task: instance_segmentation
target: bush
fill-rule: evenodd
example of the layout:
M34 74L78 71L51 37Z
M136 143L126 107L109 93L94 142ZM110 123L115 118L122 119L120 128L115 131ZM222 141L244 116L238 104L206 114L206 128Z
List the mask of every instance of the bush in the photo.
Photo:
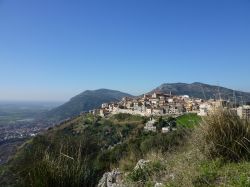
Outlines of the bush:
M151 135L149 134L146 139L141 142L140 148L143 153L146 154L149 152L153 151L167 153L165 152L170 152L176 149L176 147L183 145L186 141L190 134L188 129L180 128L179 127L176 131L172 131L169 133L165 134L159 133L160 134Z
M117 120L118 122L125 121L143 121L144 119L145 118L139 115L135 115L124 113L118 113L120 114L116 114L111 117L111 119Z
M249 122L241 120L238 116L234 115L228 110L219 110L204 118L197 132L197 142L198 146L203 153L211 158L215 158L220 157L227 161L233 161L250 160L250 126Z
M219 181L220 177L218 172L221 167L223 166L223 162L219 159L211 161L204 161L204 162L200 164L199 170L199 174L192 182L194 186L201 187L206 186L210 186L214 185Z
M43 187L54 186L68 187L87 186L95 186L95 178L99 175L97 170L91 168L92 162L91 155L95 154L98 149L95 142L92 142L92 139L88 138L88 137L80 139L69 137L64 137L64 141L60 143L55 143L56 147L51 144L52 149L48 148L44 150L37 149L33 148L31 153L35 153L33 157L31 156L27 157L27 153L30 149L24 150L24 159L30 158L31 165L27 163L21 167L23 168L15 168L16 167L20 167L22 166L13 166L13 169L18 170L17 175L18 173L18 186L23 186L27 187L31 186L39 186ZM31 148L34 146L29 146ZM29 161L23 160L27 162Z

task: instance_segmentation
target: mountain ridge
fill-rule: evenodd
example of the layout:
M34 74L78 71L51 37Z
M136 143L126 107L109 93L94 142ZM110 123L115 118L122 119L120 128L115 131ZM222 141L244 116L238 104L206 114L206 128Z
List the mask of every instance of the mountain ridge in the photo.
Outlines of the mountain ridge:
M109 102L118 101L122 99L124 97L132 97L132 95L118 91L109 89L107 89L101 88L103 89L91 90L87 90L73 97L67 102L58 107L53 109L46 113L44 117L52 121L57 122L64 119L73 117L78 115L82 112L87 112L90 110L100 107L102 103Z
M235 94L235 96L239 103L240 102L249 102L250 100L250 93L248 92L239 91L224 87L220 86L212 85L204 83L198 82L190 83L183 83L180 82L176 83L164 83L152 90L150 93L157 91L165 93L170 93L170 92L175 95L188 95L191 97L195 97L203 99L210 99L210 98L214 99L218 99L220 98L228 100L232 100Z
M78 115L82 112L86 112L100 107L102 103L111 102L115 102L119 101L124 97L134 97L134 96L120 91L103 88L95 90L87 90L73 97L67 102L58 107L51 110L44 115L43 118L53 122L58 122ZM250 102L250 93L248 92L236 91L232 89L224 87L212 85L204 83L199 82L187 83L180 82L176 83L164 83L157 87L148 93L158 92L169 93L171 92L174 95L188 95L191 97L205 99L217 99L221 98L222 99L234 101L234 98L236 98L237 103L241 104L245 103Z

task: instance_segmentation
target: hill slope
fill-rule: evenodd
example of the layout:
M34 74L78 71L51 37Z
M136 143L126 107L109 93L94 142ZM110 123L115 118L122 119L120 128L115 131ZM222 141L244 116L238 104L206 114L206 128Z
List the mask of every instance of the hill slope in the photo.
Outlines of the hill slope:
M13 159L9 161L7 165L0 168L0 186L41 186L45 187L50 186L73 187L88 186L96 186L99 180L103 174L114 166L118 167L123 159L131 158L121 165L128 169L135 164L145 154L154 150L163 150L166 152L172 150L177 146L186 142L188 136L185 130L179 129L168 134L156 133L144 133L143 128L147 118L140 116L135 116L128 114L120 114L114 115L108 119L94 116L90 114L85 114L51 128L43 134L39 135L28 141L21 147Z
M76 96L71 99L66 103L48 112L45 117L51 120L56 122L64 119L78 115L83 111L87 111L100 107L101 104L107 102L118 101L122 99L124 97L128 97L132 95L118 91L105 89L99 89L97 90L88 90Z
M240 186L244 187L250 185L249 177L250 173L249 151L242 151L231 154L242 160L234 161L226 158L229 154L217 155L206 154L208 150L213 151L216 149L208 149L212 143L206 140L207 136L200 132L214 132L209 129L205 129L203 125L212 126L204 121L191 114L177 118L177 123L176 130L168 133L161 133L159 130L162 120L173 120L173 118L165 119L161 118L157 119L156 125L158 132L152 133L143 131L144 123L150 119L140 116L135 116L128 114L118 114L114 115L109 118L102 118L88 114L85 114L56 126L26 142L18 151L16 155L5 165L0 167L0 186L23 186L27 187L32 186L41 186L45 187L54 186L68 187L93 186L97 186L98 183L105 187L112 185L115 186ZM237 128L231 128L231 125L238 126L247 121L238 121L238 118L232 116L226 119L224 115L218 122L228 120L224 123L219 123L223 130L215 131L223 139L218 140L217 136L213 136L213 140L223 141L228 146L235 146L234 142L237 142L237 147L241 147L244 144L238 144L239 140L244 140L247 144L243 146L249 148L249 143L245 137L249 137L249 132L246 128L239 130L240 134L235 133ZM195 121L191 126L185 122ZM215 119L217 124L218 116L210 119ZM217 150L221 150L220 143ZM231 151L227 146L225 150ZM242 131L245 135L242 139ZM245 123L246 127L250 124ZM241 158L239 153L243 154Z
M225 99L229 99L233 100L234 92L234 90L223 87L222 87L195 82L195 83L190 84L184 83L165 83L153 90L152 92L157 91L168 93L172 92L172 94L177 95L188 95L191 97L195 97L205 99L216 98L218 99L221 95L221 98ZM238 91L235 91L235 95L237 99L237 102L249 102L250 100L250 93Z

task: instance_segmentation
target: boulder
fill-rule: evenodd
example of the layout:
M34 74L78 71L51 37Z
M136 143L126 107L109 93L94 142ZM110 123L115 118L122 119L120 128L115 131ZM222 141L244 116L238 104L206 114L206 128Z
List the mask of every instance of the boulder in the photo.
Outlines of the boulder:
M114 171L104 173L102 178L100 180L98 184L98 187L124 187L126 186L122 184L122 173L117 169L112 170Z
M143 169L145 168L150 161L148 160L146 160L142 159L138 161L134 169L134 170Z
M165 186L161 183L157 183L159 182L155 183L154 187L163 187Z

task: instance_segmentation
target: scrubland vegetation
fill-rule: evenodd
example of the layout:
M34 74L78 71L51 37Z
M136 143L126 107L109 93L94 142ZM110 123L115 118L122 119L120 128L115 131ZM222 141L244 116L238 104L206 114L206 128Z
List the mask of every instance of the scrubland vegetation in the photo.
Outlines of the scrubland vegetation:
M103 173L118 167L123 172L124 184L131 186L154 186L157 182L165 186L250 186L250 140L249 122L241 120L227 111L218 111L203 119L193 115L187 115L176 119L177 129L166 134L149 132L144 132L143 128L145 123L148 119L144 117L121 114L115 115L107 119L97 117L90 115L82 116L78 117L71 121L50 129L46 134L37 136L31 141L22 146L15 157L5 166L1 168L1 185L10 186L96 186ZM146 167L138 170L133 170L139 159L144 159L149 161ZM157 126L160 123L164 125L164 120L174 120L158 118Z

